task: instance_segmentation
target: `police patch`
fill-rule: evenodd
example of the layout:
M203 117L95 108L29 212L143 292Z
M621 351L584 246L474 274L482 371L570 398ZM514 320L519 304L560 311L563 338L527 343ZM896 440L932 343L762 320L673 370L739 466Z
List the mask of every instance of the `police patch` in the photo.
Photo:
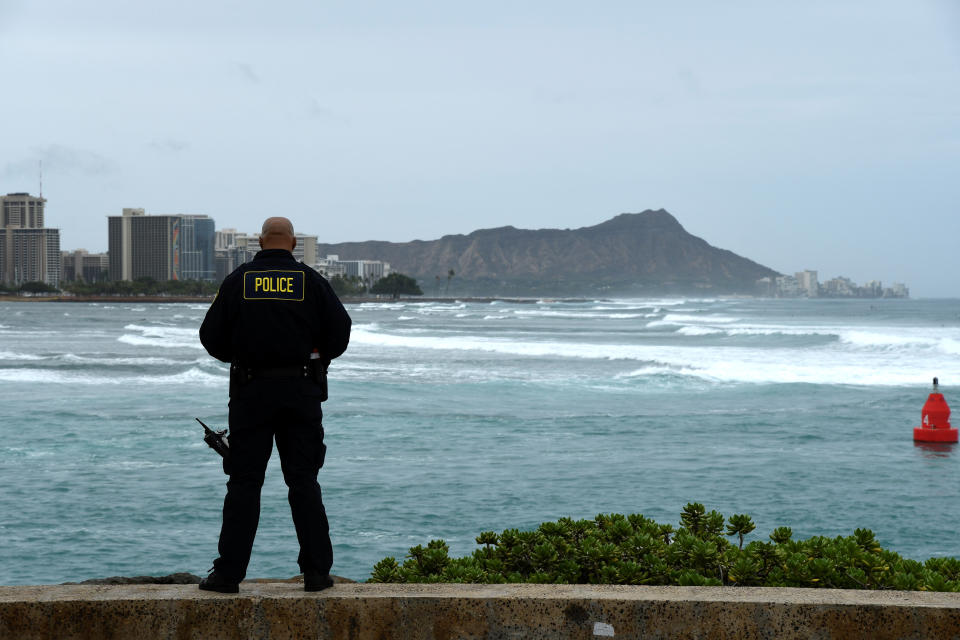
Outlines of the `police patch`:
M245 300L283 300L302 301L304 297L304 271L272 270L266 271L249 271L244 274L243 296Z

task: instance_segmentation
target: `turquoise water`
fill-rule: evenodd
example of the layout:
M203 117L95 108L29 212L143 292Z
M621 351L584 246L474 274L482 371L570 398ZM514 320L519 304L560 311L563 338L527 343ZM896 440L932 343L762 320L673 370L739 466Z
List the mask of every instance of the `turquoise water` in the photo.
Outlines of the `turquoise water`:
M469 553L480 530L527 527L564 516L591 517L601 512L638 512L674 524L684 503L697 500L728 515L749 512L759 527L749 538L762 538L779 525L791 526L797 536L850 534L855 527L871 527L883 545L912 558L960 554L955 522L960 508L960 449L915 446L911 438L934 375L940 376L948 402L960 403L960 300L680 300L670 299L511 303L401 303L350 305L355 328L350 349L333 365L325 421L329 451L321 476L335 547L334 573L364 580L376 560L438 537L448 540L455 554ZM0 303L0 584L56 583L105 576L207 571L215 554L225 480L215 454L204 445L194 415L217 427L226 423L227 368L206 355L195 336L206 305L187 304ZM288 577L297 573L297 544L275 453L265 484L261 520L249 576Z

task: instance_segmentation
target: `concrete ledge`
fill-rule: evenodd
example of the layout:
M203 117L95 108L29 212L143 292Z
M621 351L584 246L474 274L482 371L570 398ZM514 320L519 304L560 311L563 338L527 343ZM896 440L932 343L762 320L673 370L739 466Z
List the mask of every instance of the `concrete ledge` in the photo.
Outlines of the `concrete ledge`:
M56 586L0 587L0 638L63 639L308 638L338 639L569 638L873 638L960 639L960 593L700 587L640 587L585 585L395 585L339 584L319 594L305 594L300 585L288 583L243 583L239 596L204 593L192 585Z

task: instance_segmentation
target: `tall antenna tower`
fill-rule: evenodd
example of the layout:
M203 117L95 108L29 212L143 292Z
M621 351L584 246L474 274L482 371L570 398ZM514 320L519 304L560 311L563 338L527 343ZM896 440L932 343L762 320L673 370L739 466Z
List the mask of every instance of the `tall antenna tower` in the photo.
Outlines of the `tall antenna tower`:
M42 198L42 159L38 161L38 166L39 186L39 197Z

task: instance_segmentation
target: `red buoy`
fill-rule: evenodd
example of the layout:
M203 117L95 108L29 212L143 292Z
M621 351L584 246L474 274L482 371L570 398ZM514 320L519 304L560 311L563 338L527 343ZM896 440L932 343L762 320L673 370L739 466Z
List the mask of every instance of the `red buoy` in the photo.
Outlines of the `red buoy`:
M943 396L939 391L938 378L933 378L933 389L922 409L922 426L914 428L914 440L920 442L930 442L953 443L958 442L958 429L951 427L949 420L951 411Z

